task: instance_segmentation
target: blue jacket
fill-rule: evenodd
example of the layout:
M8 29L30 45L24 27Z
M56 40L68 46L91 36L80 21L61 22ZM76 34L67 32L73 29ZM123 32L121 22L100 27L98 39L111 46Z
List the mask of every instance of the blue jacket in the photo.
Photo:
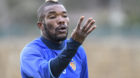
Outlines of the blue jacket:
M50 46L54 44L48 43L50 45L46 46L45 44L41 39L41 37L31 42L27 45L26 45L22 51L21 55L20 56L20 65L22 78L50 78L54 77L50 69L50 60L56 57L62 52L64 48L68 46L67 45L68 40L65 40L63 46L64 46L63 48L58 50L54 49L51 49L47 46ZM80 46L77 51L74 57L73 57L68 65L60 75L59 78L88 78L88 74L87 59L85 52L82 46ZM54 45L54 48L55 47L57 48L58 47Z

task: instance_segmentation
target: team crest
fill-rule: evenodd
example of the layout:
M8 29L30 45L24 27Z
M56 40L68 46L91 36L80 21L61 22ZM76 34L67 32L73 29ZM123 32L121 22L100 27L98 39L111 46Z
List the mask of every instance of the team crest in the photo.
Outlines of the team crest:
M73 58L72 61L70 63L71 68L75 71L76 69L76 65L74 61L73 62Z

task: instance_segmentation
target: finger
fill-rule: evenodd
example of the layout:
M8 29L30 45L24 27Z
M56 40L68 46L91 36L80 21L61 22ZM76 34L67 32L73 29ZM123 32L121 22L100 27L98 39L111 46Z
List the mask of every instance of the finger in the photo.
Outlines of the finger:
M84 32L85 30L85 29L88 25L93 19L91 18L90 17L82 29Z
M89 24L85 29L85 31L88 31L92 26L95 22L95 20L92 20Z
M84 19L84 16L82 16L81 15L80 20L78 23L77 29L80 29L80 27Z
M94 25L94 26L90 28L87 32L87 34L91 33L96 27L96 25Z

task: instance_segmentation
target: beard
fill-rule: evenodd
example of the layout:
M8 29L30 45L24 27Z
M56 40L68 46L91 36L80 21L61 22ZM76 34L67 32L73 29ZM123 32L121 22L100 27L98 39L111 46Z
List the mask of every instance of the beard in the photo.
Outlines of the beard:
M68 27L63 25L64 26L59 26L55 29L55 33L50 32L50 31L52 27L51 25L47 25L49 26L48 29L46 24L44 24L45 34L46 37L48 38L52 41L59 42L59 41L63 41L67 38L68 32ZM65 36L57 36L60 34L56 32L62 28L65 28L66 30L67 31Z

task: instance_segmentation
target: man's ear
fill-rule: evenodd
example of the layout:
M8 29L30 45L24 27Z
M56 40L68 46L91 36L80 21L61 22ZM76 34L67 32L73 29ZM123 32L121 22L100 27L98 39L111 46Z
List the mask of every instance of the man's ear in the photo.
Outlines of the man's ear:
M43 28L43 23L42 22L38 22L37 25L40 30L44 29Z

